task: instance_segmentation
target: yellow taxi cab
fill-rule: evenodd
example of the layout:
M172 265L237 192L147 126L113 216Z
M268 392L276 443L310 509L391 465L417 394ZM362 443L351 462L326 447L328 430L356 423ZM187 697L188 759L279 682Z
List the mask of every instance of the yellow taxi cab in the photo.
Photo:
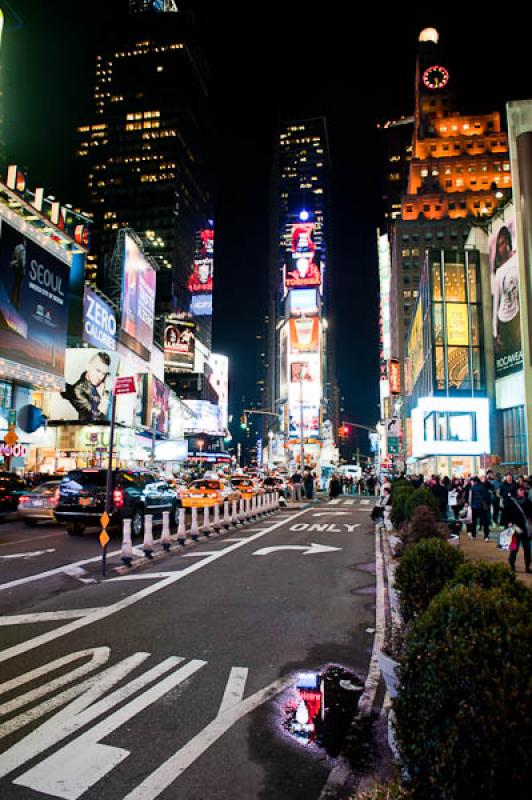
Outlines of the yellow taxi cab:
M234 489L236 489L240 492L242 499L246 500L251 499L255 496L264 494L264 489L254 480L246 476L233 476L231 483Z
M223 504L225 500L232 501L241 499L241 493L227 481L223 479L199 479L192 482L189 486L187 490L182 493L181 498L181 504L183 508L203 507L208 506L212 507Z

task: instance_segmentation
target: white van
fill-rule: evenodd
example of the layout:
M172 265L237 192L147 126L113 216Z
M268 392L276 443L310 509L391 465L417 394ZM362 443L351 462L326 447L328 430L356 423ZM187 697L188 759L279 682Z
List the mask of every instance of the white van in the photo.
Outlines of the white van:
M359 465L351 464L346 464L339 467L337 471L339 475L348 477L352 477L355 482L361 478L362 474L362 470Z

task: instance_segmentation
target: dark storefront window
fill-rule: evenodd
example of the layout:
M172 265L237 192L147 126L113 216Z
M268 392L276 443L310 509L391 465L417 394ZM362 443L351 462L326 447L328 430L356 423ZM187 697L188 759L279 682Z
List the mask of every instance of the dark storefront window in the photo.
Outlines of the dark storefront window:
M502 420L503 440L503 467L518 471L526 469L527 462L526 455L526 436L524 406L519 406L502 410L498 412Z

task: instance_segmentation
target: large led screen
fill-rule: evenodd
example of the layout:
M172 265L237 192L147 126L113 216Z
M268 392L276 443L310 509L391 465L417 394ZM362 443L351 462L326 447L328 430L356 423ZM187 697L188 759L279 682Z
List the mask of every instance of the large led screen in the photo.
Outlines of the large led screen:
M116 336L117 328L115 314L111 306L91 288L86 286L84 290L83 313L83 339L89 344L95 347L110 350L116 350Z
M148 358L152 349L155 305L156 283L156 272L147 261L138 244L126 233L125 242L122 293L122 329L126 339L125 343L145 358Z
M502 378L523 369L523 356L521 339L520 318L519 275L516 247L515 214L503 221L499 219L493 226L489 239L489 259L492 300L492 331L494 350L496 378Z
M174 317L166 317L164 345L164 361L166 366L176 368L188 370L193 370L194 366L195 352L195 332L196 326L194 322L180 320Z
M16 225L0 217L0 355L9 360L47 373L62 378L64 373L69 299L69 266L39 245Z
M315 318L298 318L289 320L290 340L290 353L299 353L303 352L314 353L319 351L319 319Z
M314 231L314 223L299 223L292 226L291 233L291 260L285 267L285 290L316 286L321 285L321 271L320 262L313 237Z

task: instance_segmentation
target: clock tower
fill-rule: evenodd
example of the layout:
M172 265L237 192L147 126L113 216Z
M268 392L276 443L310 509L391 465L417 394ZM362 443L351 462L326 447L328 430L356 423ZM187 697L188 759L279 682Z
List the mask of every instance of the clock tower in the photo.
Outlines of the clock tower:
M452 90L452 78L448 65L439 45L439 35L437 30L433 28L426 28L420 33L416 70L416 92L415 139L423 139L434 136L435 131L434 124L435 120L448 115L453 110L454 102Z

